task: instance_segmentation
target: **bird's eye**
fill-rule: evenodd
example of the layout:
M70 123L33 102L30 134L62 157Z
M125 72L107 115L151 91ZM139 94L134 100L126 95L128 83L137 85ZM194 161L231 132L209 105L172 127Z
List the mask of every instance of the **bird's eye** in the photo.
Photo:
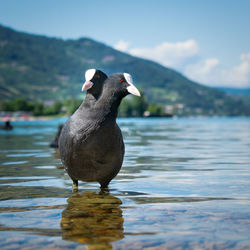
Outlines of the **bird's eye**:
M120 79L119 81L120 83L124 82L124 79Z

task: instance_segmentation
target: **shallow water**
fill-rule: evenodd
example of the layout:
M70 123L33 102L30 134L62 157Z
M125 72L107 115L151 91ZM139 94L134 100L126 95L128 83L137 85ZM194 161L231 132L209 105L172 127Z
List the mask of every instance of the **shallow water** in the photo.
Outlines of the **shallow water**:
M110 183L110 193L101 193L97 183L80 183L79 193L73 194L71 190L71 181L62 168L57 150L47 147L57 131L57 126L65 120L59 119L47 121L19 122L14 123L15 129L11 131L0 131L0 249L141 249L250 249L250 118L195 118L191 119L120 119L119 124L123 132L126 149L126 154L122 169L117 177Z

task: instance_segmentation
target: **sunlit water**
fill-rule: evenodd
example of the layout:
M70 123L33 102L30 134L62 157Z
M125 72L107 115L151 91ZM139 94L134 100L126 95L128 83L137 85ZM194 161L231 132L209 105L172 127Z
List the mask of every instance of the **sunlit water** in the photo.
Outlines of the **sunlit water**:
M119 124L123 132L126 149L126 154L122 169L117 177L110 183L110 193L101 193L97 183L80 183L79 193L73 194L71 190L71 181L62 167L57 150L51 149L48 145L56 133L58 124L63 123L63 119L47 121L21 122L14 123L15 128L11 131L0 131L0 249L113 249L193 249L250 249L250 118L196 118L192 119L120 119Z

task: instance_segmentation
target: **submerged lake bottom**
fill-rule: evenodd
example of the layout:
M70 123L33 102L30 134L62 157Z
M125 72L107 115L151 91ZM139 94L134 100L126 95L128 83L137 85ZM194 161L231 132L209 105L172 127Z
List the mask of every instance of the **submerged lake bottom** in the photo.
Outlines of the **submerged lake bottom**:
M108 192L101 192L98 183L79 182L79 193L72 193L70 179L64 170L60 160L58 150L50 148L49 144L56 134L58 125L65 122L65 118L45 121L13 122L14 130L0 132L0 249L250 249L250 118L205 118L153 119L118 118L118 123L123 133L126 150L123 166L117 177L111 181Z

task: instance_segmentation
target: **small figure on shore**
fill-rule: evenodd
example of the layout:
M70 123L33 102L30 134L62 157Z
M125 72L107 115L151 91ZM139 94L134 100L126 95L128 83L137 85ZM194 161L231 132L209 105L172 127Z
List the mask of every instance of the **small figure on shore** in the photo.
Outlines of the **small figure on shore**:
M0 128L0 129L7 130L12 130L13 128L13 127L10 122L10 120L6 120L8 121L5 121L5 125L1 125Z

